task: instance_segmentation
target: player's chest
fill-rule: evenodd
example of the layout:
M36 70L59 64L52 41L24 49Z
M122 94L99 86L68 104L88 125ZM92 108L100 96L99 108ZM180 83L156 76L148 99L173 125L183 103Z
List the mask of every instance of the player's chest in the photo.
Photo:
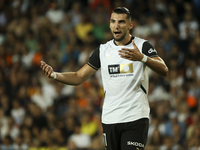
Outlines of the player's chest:
M139 65L138 62L134 61L131 61L127 59L121 58L119 54L118 49L114 50L116 51L111 50L109 51L110 50L105 51L102 55L101 53L101 69L105 72L106 72L112 76L112 75L119 74L127 75L128 74L133 74L134 72L135 67L139 67L140 63Z

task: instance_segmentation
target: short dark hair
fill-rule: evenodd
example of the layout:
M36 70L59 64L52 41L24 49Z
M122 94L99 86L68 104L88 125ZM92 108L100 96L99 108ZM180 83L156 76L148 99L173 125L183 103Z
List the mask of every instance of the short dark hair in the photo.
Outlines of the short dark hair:
M130 19L131 21L131 14L129 10L125 7L118 7L112 11L112 13L123 14L127 14L127 19Z

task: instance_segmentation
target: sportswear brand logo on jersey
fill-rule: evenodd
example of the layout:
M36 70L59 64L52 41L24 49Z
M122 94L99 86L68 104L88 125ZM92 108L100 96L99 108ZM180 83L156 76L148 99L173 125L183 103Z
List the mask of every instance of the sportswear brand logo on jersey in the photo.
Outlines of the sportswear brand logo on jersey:
M129 73L133 73L133 64L131 63L129 64L120 64L112 65L108 65L108 70L109 74L116 74Z
M150 48L148 51L148 53L158 52L154 49Z
M144 144L136 142L129 141L128 140L127 145L130 145L142 147L144 148Z
M107 57L108 55L111 59L111 55L107 54Z

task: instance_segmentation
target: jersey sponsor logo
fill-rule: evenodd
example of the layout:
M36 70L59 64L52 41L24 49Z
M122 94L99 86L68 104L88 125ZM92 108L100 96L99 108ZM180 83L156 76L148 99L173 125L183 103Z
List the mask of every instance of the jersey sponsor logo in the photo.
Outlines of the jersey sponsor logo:
M136 142L128 141L127 140L127 145L131 145L135 146L142 147L144 148L144 144Z
M131 63L127 64L122 64L108 65L108 70L109 74L120 74L129 73L133 73L133 64Z
M150 48L148 51L148 53L151 53L156 52L156 53L158 52L154 49Z
M119 74L120 72L120 65L108 65L108 68L109 74Z

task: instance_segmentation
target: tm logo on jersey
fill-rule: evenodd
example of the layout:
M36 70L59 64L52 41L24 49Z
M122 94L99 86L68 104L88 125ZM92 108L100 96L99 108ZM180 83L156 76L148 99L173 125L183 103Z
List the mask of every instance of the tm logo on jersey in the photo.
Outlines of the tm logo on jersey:
M133 64L131 63L129 64L122 64L108 65L108 70L109 74L122 74L129 73L133 73Z

